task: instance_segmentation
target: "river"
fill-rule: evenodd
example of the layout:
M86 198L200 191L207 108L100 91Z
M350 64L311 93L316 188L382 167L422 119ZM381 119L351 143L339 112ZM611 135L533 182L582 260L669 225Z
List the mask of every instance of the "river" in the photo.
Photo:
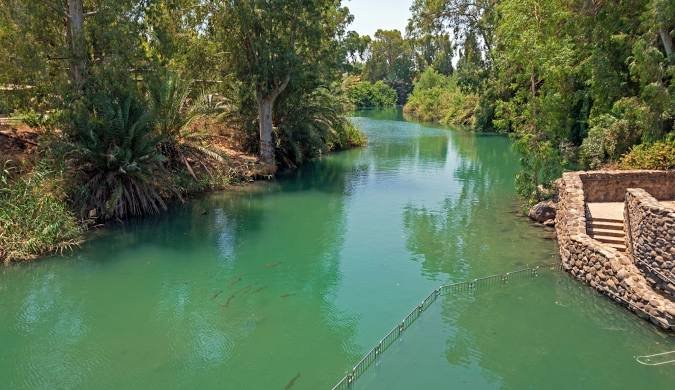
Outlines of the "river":
M174 207L166 214L102 230L74 253L25 264L0 267L0 389L95 388L100 389L197 388L264 389L328 389L425 295L441 284L514 270L529 264L554 264L558 259L553 234L533 225L519 215L513 183L519 160L505 137L438 128L403 120L397 111L360 113L352 121L369 136L369 147L333 154L250 190L211 194ZM359 388L635 388L666 389L675 382L675 365L642 366L634 356L675 350L674 340L557 270L529 282L481 292L471 297L441 300L412 327L409 334L360 380Z

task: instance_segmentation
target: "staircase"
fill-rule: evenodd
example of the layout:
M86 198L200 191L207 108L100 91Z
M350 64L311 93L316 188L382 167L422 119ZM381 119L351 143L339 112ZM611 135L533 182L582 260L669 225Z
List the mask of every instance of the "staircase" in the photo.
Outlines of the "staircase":
M607 245L616 249L621 252L626 252L626 244L623 220L619 219L599 218L589 218L587 222L587 232L589 236Z

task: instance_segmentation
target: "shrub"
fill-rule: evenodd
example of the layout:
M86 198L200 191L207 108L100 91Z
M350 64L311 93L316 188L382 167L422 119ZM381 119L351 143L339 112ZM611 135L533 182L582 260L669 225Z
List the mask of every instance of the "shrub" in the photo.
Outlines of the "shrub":
M11 179L9 166L7 162L0 169L0 260L5 262L27 260L49 252L59 252L77 245L84 230L68 207L65 193L61 186L62 175L49 169L43 162L39 164L28 174Z
M189 84L181 80L177 75L170 73L150 85L150 108L153 128L162 139L160 147L163 154L168 160L170 167L175 169L183 167L195 181L202 181L204 178L198 178L192 165L196 163L204 168L212 162L223 162L224 158L215 149L210 147L203 142L208 135L203 129L203 122L209 118L226 112L227 108L222 106L205 96L201 96L195 100L190 98L191 88Z
M153 128L151 115L142 102L132 95L127 94L118 97L110 96L103 96L93 100L93 106L83 109L74 122L72 132L73 144L77 162L80 168L82 184L75 195L75 202L83 216L94 210L96 217L103 219L122 218L156 213L166 208L165 200L175 192L166 175L163 165L165 159L158 149L163 139Z
M475 123L475 115L479 105L478 95L463 93L458 86L455 77L440 74L432 68L427 68L416 83L413 92L404 108L404 112L422 121L437 122L449 125L474 127Z
M395 107L397 102L397 92L391 87L382 81L378 81L374 83L364 82L359 81L346 85L346 93L349 100L354 107L358 109L371 108L380 108Z
M644 135L648 134L649 109L636 98L625 98L616 102L613 107L611 113L601 115L592 119L587 137L583 140L580 150L580 160L583 166L593 169L598 168L607 161L615 161L633 145L638 142Z
M296 166L304 161L321 155L327 152L365 144L365 137L345 118L345 102L338 92L321 87L309 92L299 91L291 92L283 98L277 108L278 124L276 136L278 145L277 152L278 160L287 166ZM298 101L303 101L302 105L295 104Z
M647 169L664 170L675 169L675 137L671 136L670 140L661 141L650 144L643 144L635 146L626 154L620 159L619 166L622 169Z

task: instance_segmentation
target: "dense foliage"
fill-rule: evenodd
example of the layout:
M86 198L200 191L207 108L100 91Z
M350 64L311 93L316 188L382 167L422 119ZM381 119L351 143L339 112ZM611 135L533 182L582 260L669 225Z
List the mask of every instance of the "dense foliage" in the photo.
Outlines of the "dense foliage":
M359 79L352 76L347 78L343 83L343 87L346 91L347 96L350 102L356 109L377 108L386 108L396 106L398 100L396 91L390 86L381 80L372 83L365 81L359 81Z
M454 46L449 33L425 28L417 28L411 25L404 36L400 30L377 30L373 37L349 33L344 39L349 64L345 69L349 74L344 81L353 103L358 107L390 107L390 91L383 86L389 86L395 93L395 104L404 105L412 92L415 81L425 69L431 68L444 75L449 75L454 72L453 61ZM364 82L359 85L356 80Z
M671 137L664 141L658 141L652 144L642 144L634 146L630 151L622 157L619 164L622 169L653 169L662 170L675 169L675 137Z
M451 30L460 44L456 76L462 91L478 93L479 100L475 114L475 128L480 131L500 131L512 134L522 155L522 169L517 178L519 193L530 202L549 195L552 182L564 169L595 168L617 161L635 145L645 144L633 149L620 166L669 166L647 163L648 155L661 155L666 149L661 146L649 147L673 131L673 76L675 72L673 49L673 29L675 22L675 6L673 2L653 0L603 2L547 0L444 0L415 0L411 25L418 30Z
M164 157L158 148L164 136L160 133L153 131L153 116L138 99L132 95L112 96L104 95L94 101L93 107L86 107L79 117L74 120L74 127L70 129L74 153L81 178L82 184L78 189L75 200L83 216L93 211L93 215L106 219L157 213L165 208L166 175L163 164Z
M357 66L354 57L362 57L369 39L345 30L352 17L339 0L214 2L201 0L157 0L140 2L129 0L0 0L0 114L23 118L27 125L41 128L40 151L22 173L29 173L36 163L63 167L64 188L55 198L44 198L84 221L119 219L160 212L170 201L190 192L223 187L242 172L254 171L266 176L274 172L277 165L294 166L328 151L362 145L366 139L346 119L350 105L340 84L343 72ZM239 168L222 152L233 146L260 156L259 166L249 170L247 161ZM6 200L38 184L6 179L2 190ZM27 231L4 224L2 235L40 236L38 231ZM44 215L58 225L63 216L55 212ZM52 237L67 242L73 229L63 229L65 236ZM55 249L47 244L34 249L35 253ZM392 99L392 89L386 90L387 106ZM5 214L5 223L19 214Z
M439 74L434 68L427 68L421 75L415 85L413 92L404 108L404 112L420 120L443 123L447 125L472 127L476 124L474 114L477 108L478 100L476 95L462 92L457 83L457 77Z

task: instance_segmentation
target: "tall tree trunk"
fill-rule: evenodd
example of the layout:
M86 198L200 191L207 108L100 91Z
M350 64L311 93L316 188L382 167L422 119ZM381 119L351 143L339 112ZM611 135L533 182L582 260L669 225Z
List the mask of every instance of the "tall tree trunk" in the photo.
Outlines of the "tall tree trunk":
M669 58L669 59L672 63L673 59L673 40L671 36L669 31L665 28L661 27L660 29L659 27L659 34L665 49L666 53Z
M275 150L273 138L273 108L275 99L270 96L266 96L264 97L258 97L259 130L260 142L260 156L263 162L271 165L275 165Z
M67 17L68 23L68 33L71 59L70 64L70 68L71 82L76 89L80 90L85 82L87 65L86 62L86 52L84 34L84 13L82 0L68 0L68 13Z
M266 163L272 165L276 165L275 156L275 147L273 137L273 119L274 105L277 98L286 88L290 80L290 76L286 76L283 81L274 88L267 94L263 93L264 89L259 87L257 91L257 97L259 121L260 151L261 160Z

